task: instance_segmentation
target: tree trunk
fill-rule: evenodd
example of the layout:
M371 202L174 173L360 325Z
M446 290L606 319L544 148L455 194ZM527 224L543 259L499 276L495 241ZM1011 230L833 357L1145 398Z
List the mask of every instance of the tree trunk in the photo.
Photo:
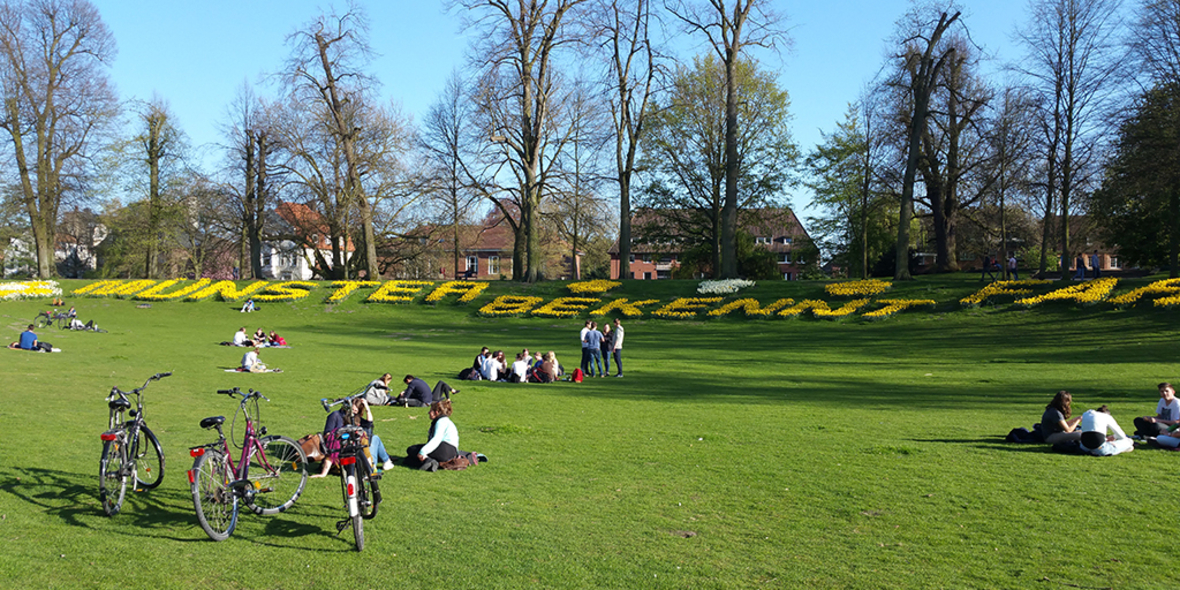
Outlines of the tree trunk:
M721 215L721 268L715 270L715 277L719 273L721 279L737 278L736 224L737 216L737 185L739 170L737 143L737 130L738 126L736 84L736 60L739 47L735 38L733 48L727 52L726 67L726 118L725 141L725 193Z

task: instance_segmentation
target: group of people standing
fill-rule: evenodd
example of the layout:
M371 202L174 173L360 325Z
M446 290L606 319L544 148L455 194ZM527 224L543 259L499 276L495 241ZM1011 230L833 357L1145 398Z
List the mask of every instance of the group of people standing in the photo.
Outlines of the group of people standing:
M1044 412L1040 423L1045 442L1051 444L1078 442L1082 452L1099 456L1114 455L1133 450L1135 441L1127 436L1105 405L1087 411L1078 417L1072 417L1072 395L1063 389L1057 393ZM1136 436L1149 444L1167 448L1180 448L1180 402L1172 385L1165 382L1158 385L1160 398L1155 415L1135 418Z
M603 325L600 331L596 322L588 320L580 333L581 348L582 354L580 368L587 377L606 377L610 370L610 360L613 355L615 361L616 369L615 377L623 378L622 353L625 331L619 318L615 318L613 331L609 323Z

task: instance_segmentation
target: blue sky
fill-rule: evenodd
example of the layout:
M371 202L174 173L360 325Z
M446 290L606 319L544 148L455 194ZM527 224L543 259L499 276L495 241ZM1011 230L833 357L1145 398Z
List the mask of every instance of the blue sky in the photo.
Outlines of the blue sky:
M167 2L135 0L92 0L116 39L119 51L110 73L122 99L161 97L166 100L195 147L221 142L219 125L226 120L227 110L243 81L258 83L263 75L279 70L289 51L284 38L314 17L326 3L301 0L216 0ZM780 72L780 85L790 92L795 120L792 132L805 153L821 140L820 130L830 131L868 80L883 66L895 22L909 8L908 0L827 0L804 2L779 0L775 9L787 16L794 47L780 55L759 55L764 64ZM436 0L361 1L370 18L372 47L379 54L371 69L382 83L385 96L398 102L415 120L419 121L436 98L451 70L462 66L467 46L458 14L446 14ZM1009 40L1018 22L1027 12L1027 0L992 0L967 9L964 16L975 40L1002 59L1016 59L1021 52ZM806 197L793 198L796 209L806 205Z

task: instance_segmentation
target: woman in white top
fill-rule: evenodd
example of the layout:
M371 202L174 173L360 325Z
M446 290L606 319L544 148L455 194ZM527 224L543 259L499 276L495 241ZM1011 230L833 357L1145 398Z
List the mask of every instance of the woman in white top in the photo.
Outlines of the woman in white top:
M1079 428L1082 432L1080 441L1082 450L1096 456L1105 456L1114 455L1133 450L1133 442L1124 432L1111 415L1107 406L1103 405L1096 410L1088 410L1083 414ZM1108 430L1112 435L1107 435Z
M446 399L432 402L429 414L431 423L428 435L429 439L427 443L418 445L413 445L407 448L407 458L416 458L422 469L435 470L438 463L446 462L459 456L458 448L459 438L457 428L450 418L452 411L451 401ZM433 459L434 469L429 468L433 463L427 459Z
M245 354L242 360L241 370L248 372L265 372L266 366L260 361L259 357L258 348L253 348Z

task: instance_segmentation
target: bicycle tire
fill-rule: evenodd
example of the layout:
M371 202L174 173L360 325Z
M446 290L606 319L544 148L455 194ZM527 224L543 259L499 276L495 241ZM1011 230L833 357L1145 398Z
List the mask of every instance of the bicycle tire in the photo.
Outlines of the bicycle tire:
M143 489L153 489L159 486L163 478L165 467L165 458L162 447L154 433L145 425L141 425L132 445L136 466L135 474L138 486Z
M370 479L372 473L368 467L361 467L361 476L358 482L358 498L360 513L366 521L372 519L377 515L378 507L381 501L381 497L377 481Z
M299 444L287 437L272 435L261 439L265 461L262 461L257 452L250 452L248 479L251 484L252 493L247 497L246 502L253 512L260 515L274 515L285 511L291 507L301 495L308 479L306 455Z
M48 315L42 314L36 318L35 322L35 326L39 329L45 328L52 323L52 319Z
M345 506L349 513L354 534L355 547L358 552L364 551L364 534L363 525L364 521L362 500L364 485L364 480L358 477L358 470L355 464L342 467L341 480ZM354 500L349 497L348 490L348 482L350 478L354 482L356 498ZM355 515L350 502L355 501L356 505ZM357 461L366 461L365 456L357 457Z
M119 512L123 503L125 496L127 478L124 470L125 460L125 448L120 439L105 441L100 461L99 486L100 502L106 515L113 517Z
M193 466L191 487L196 515L200 526L213 541L222 541L232 535L237 523L239 511L238 496L229 487L231 478L224 455L219 451L208 450L196 459Z

